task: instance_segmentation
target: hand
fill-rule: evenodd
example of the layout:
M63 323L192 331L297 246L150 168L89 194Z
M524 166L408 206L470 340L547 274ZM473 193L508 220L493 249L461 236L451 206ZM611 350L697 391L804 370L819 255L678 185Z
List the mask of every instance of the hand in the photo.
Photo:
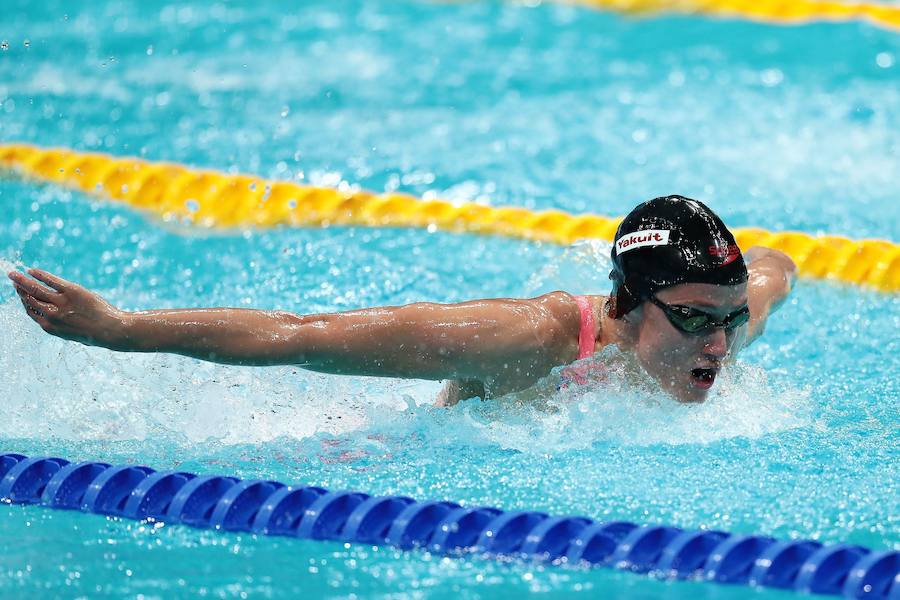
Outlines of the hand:
M80 342L87 345L95 345L121 350L125 340L125 313L106 302L98 295L83 287L38 269L29 269L28 273L36 279L31 279L16 271L8 273L28 315L47 332L61 338Z

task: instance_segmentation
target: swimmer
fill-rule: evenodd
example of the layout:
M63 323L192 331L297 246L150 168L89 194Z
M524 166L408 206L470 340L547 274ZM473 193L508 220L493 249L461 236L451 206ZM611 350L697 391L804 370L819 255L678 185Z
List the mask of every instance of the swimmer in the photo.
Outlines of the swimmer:
M293 365L330 374L447 380L437 404L447 406L469 398L494 398L529 388L556 369L615 344L678 402L703 402L724 365L762 333L767 319L791 291L796 269L792 260L780 251L755 246L743 255L725 224L703 203L680 196L666 196L641 203L620 223L612 247L612 289L609 295L574 296L562 290L531 299L484 299L451 304L423 303L355 310L341 313L300 315L288 312L228 308L122 311L87 289L42 270L28 269L33 279L15 271L8 274L29 316L47 332L61 338L124 352L166 352L233 365Z

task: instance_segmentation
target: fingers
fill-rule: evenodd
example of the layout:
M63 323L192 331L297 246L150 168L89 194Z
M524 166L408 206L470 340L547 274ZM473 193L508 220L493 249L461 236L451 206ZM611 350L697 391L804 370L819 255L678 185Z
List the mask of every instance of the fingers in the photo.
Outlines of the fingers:
M35 300L20 292L20 297L26 310L26 314L44 330L52 333L53 328L46 314L40 310L39 305L35 304Z
M29 314L33 313L43 317L46 317L57 314L58 308L55 304L44 302L29 294L17 288L17 292L22 302Z
M52 326L49 321L46 317L28 308L26 311L29 317L30 317L45 331L52 334Z
M54 303L59 299L59 293L47 288L34 280L18 274L14 275L10 274L10 278L14 283L17 289L20 289L42 301Z
M42 270L33 268L28 270L28 273L37 279L58 291L62 292L76 287L75 284Z

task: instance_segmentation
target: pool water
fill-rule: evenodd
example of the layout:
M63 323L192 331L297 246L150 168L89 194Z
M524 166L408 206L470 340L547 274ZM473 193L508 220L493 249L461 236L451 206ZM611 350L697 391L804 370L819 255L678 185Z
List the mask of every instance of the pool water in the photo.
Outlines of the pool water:
M130 155L324 185L403 191L424 196L615 215L652 196L677 192L707 201L729 224L900 240L900 169L900 35L863 23L776 26L698 17L630 18L568 6L478 2L454 4L403 1L309 2L289 13L261 3L37 4L14 0L3 17L8 48L0 51L0 139ZM0 287L0 389L4 397L0 438L8 451L254 477L565 514L900 548L900 341L899 296L804 279L759 339L703 406L679 406L652 390L613 379L602 387L548 396L539 406L510 400L432 408L439 383L325 376L290 367L250 368L218 366L175 356L118 354L50 338L26 318L9 286ZM45 268L97 290L118 306L135 309L217 305L318 312L385 304L533 294L552 289L602 293L607 287L604 243L570 247L420 230L348 228L217 232L179 229L121 206L51 186L0 178L0 261ZM11 505L0 510L0 592L9 595L279 596L504 597L531 591L562 597L578 591L632 597L790 597L787 593L652 579L609 570L589 571L431 556L421 552L208 532Z

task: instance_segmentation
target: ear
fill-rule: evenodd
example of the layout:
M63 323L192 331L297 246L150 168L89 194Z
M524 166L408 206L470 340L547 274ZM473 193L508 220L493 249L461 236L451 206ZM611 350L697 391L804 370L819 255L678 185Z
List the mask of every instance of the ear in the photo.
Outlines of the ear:
M636 346L644 316L643 305L641 305L620 318L613 321L618 328L618 337L621 349L631 350Z

